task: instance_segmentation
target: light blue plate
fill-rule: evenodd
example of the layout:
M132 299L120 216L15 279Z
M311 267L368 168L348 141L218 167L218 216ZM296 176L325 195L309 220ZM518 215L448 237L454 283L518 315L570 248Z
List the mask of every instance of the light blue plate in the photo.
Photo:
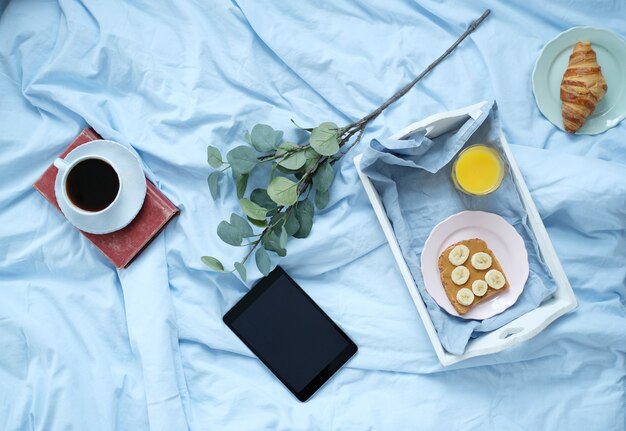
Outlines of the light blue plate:
M564 130L561 110L560 85L574 46L579 41L590 41L597 56L597 60L607 83L607 92L596 108L583 125L576 133L593 135L601 133L616 125L626 117L626 41L611 31L590 27L574 27L560 34L545 45L536 62L532 77L533 90L536 102L543 115L558 128Z

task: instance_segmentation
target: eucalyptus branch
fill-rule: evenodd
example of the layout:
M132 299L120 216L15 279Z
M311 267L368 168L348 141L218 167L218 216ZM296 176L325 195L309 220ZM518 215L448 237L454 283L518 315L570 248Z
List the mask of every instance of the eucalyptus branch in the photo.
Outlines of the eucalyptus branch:
M351 137L355 131L363 130L367 125L371 121L377 117L392 104L401 98L425 76L429 73L456 49L464 39L468 37L487 17L491 11L487 8L479 18L475 20L457 40L442 54L414 79L394 94L376 109L356 122L352 123L346 127L343 136Z
M242 260L242 263L245 263L255 249L261 241L267 230L266 228L261 234L259 239L253 243L252 242L252 246L248 252L244 257Z
M340 159L342 157L361 141L362 136L364 132L365 128L359 129L359 133L356 138L353 142L349 144L348 148L344 151L339 153L335 156L333 156L333 163Z
M234 269L245 282L247 275L245 264L255 251L255 260L260 272L267 276L271 268L271 260L268 251L285 257L288 237L306 238L312 229L315 208L322 209L326 207L330 199L329 189L334 177L333 165L361 141L368 124L407 93L448 56L483 22L491 11L485 10L450 47L417 76L370 113L342 128L331 122L324 122L313 128L302 128L292 120L293 125L311 134L306 142L298 144L283 141L283 133L263 124L257 124L243 137L248 145L239 145L228 152L224 161L220 151L214 146L207 147L208 163L215 169L222 168L209 174L208 183L212 197L218 198L220 174L230 168L235 179L237 195L245 218L235 213L231 214L230 221L222 221L217 228L218 236L227 244L250 248L241 261L234 264ZM256 188L245 198L249 175L256 167L267 162L271 163L268 188ZM223 272L225 268L217 258L203 255L202 261L213 270ZM264 229L256 235L251 224ZM258 238L245 244L243 239L252 237ZM314 190L313 202L309 197Z
M245 263L255 249L262 241L265 235L274 227L275 227L278 222L274 222L273 224L269 224L265 227L261 233L257 235L259 238L253 242L247 245L252 245L251 249L247 253L242 260L242 263ZM281 213L284 207L280 206L282 207L278 207L278 213ZM285 213L293 208L294 207L288 207Z
M307 144L305 145L301 145L296 148L286 150L277 155L277 152L269 154L262 156L256 158L261 162L269 161L278 159L285 158L296 153L304 151L311 146Z
M313 176L314 176L322 162L328 158L319 157L311 169L306 171L301 180L299 181L298 186L297 194L299 196L304 193L311 184Z

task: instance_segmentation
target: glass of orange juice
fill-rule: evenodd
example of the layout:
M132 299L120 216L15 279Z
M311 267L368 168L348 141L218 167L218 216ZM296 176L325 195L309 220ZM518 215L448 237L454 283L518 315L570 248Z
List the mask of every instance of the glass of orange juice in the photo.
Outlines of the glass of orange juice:
M459 153L452 167L452 179L456 187L463 192L471 195L482 196L489 194L498 189L501 184L505 174L505 165L499 152L495 148L480 144L467 147Z

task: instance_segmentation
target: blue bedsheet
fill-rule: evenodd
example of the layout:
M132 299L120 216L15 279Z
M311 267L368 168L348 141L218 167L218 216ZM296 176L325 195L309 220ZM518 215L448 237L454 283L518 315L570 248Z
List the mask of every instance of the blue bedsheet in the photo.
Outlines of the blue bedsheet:
M488 2L388 1L261 2L248 0L192 2L13 1L0 4L0 430L322 430L547 429L623 430L625 426L626 322L626 122L598 136L566 136L542 117L534 102L530 85L532 65L544 43L570 26L585 24L608 28L626 38L626 3L618 1ZM249 283L205 270L198 257L211 253L232 262L245 252L221 243L216 234L217 223L239 207L227 183L219 200L213 202L206 187L206 144L213 144L225 150L241 144L245 129L258 122L270 123L295 139L290 119L304 126L330 120L342 124L362 116L428 65L488 6L494 10L484 25L428 77L369 127L363 141L386 137L407 124L431 114L487 99L498 100L502 125L577 296L579 307L518 348L441 368L349 159L340 164L328 208L318 214L310 238L289 241L289 255L280 263L359 345L359 354L309 402L301 405L223 325L221 317L260 275L251 267ZM105 137L133 145L159 180L159 185L183 212L129 269L118 272L32 188L32 183L87 123Z

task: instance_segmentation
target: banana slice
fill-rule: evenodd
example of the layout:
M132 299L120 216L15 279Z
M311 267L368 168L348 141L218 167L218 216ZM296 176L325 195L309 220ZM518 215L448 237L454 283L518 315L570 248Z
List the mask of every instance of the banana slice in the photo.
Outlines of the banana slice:
M471 263L474 268L478 270L484 270L488 268L492 265L492 257L488 253L482 252L478 252L473 254L471 258Z
M451 278L453 282L457 285L462 285L466 283L469 278L470 273L468 268L464 266L458 266L452 271L451 276Z
M475 298L474 294L470 289L466 288L461 288L457 293L456 298L459 303L465 306L467 306L471 305Z
M454 247L449 253L448 258L451 263L456 266L462 265L466 261L469 256L469 248L465 245L461 244Z
M487 272L485 276L485 280L489 286L495 289L500 289L506 284L506 280L503 274L499 270L492 269Z
M480 297L484 296L488 289L488 284L483 280L475 280L472 284L472 291L475 295Z

